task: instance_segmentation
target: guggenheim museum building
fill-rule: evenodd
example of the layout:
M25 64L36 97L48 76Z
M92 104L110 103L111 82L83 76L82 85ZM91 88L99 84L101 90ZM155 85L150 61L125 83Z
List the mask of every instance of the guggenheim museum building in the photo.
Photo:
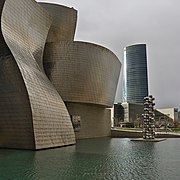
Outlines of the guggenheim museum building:
M116 55L107 48L95 44L84 42L74 41L77 19L77 12L75 9L59 5L44 3L38 3L33 0L0 0L0 7L1 22L0 27L0 148L7 148L30 149L35 150L70 145L75 144L77 139L101 137L110 135L111 117L109 108L113 106L118 81L121 67L121 64Z

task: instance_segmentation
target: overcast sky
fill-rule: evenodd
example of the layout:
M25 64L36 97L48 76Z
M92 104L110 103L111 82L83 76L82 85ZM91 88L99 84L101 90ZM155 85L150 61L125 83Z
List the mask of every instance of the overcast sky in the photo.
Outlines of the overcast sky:
M156 108L175 107L180 107L180 32L180 0L36 0L43 2L51 2L56 3L70 7L74 7L78 12L78 20L75 38L75 40L81 40L96 43L108 48L116 54L123 64L123 48L129 45L139 43L147 43L148 67L149 91L155 98ZM116 96L116 102L121 102L122 86L122 72Z

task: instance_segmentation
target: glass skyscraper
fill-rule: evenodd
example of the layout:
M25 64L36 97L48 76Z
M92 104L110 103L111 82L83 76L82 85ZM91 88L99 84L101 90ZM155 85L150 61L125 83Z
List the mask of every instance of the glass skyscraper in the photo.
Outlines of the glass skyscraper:
M124 65L123 72L123 102L138 103L143 103L143 100L145 96L148 96L148 83L147 64L146 45L147 44L136 44L138 45L133 45L129 46L124 49L124 62L123 67Z

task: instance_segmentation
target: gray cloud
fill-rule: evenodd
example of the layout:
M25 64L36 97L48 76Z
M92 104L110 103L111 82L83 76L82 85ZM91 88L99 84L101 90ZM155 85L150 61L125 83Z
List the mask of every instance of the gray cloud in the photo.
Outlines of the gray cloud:
M57 3L71 7L73 7L78 10L78 24L75 39L92 42L102 45L112 50L119 58L123 64L123 48L128 45L138 43L146 43L148 47L148 61L149 85L150 93L156 97L156 107L160 108L163 107L180 107L180 75L179 71L180 67L180 35L179 37L180 29L180 0L103 0L46 0L42 0L42 2L50 2ZM122 75L121 77L116 97L116 101L121 101Z

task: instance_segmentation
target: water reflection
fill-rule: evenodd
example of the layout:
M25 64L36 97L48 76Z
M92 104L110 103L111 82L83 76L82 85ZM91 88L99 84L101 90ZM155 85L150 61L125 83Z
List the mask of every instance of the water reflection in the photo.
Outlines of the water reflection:
M69 180L74 179L81 180L108 179L128 180L133 179L164 180L168 179L179 180L180 174L179 170L180 164L180 154L179 150L180 146L179 139L169 139L165 141L157 143L129 141L129 139L109 138L99 138L97 139L81 140L74 146L35 152L30 151L0 150L0 179L15 179L19 180L23 179L42 180L56 180L62 179Z

